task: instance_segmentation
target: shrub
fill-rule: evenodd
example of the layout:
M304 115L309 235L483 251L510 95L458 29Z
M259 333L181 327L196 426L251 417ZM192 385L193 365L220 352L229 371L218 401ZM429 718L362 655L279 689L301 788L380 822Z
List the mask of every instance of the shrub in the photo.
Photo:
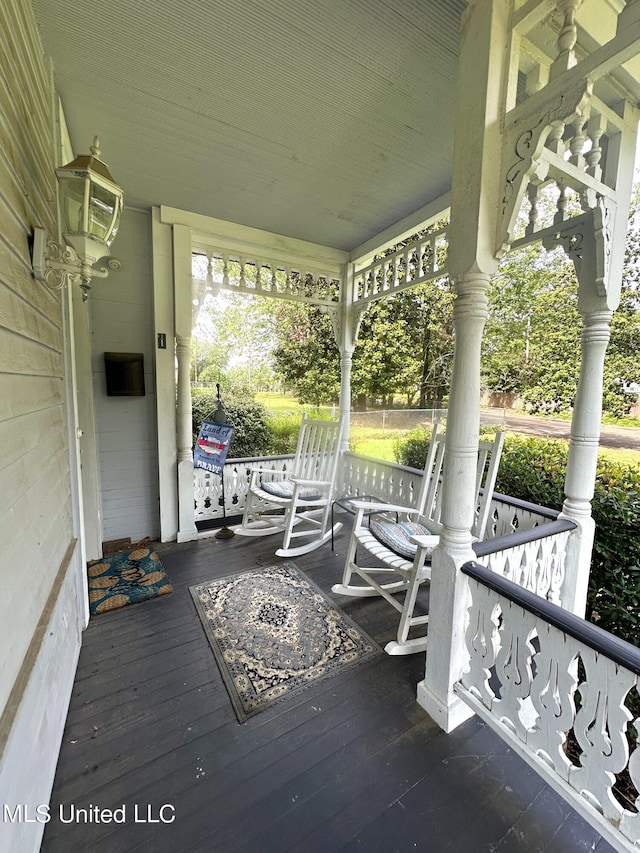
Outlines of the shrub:
M424 468L429 443L431 436L431 430L421 426L417 426L403 437L395 439L393 445L394 456L397 463L410 467L420 469Z
M592 506L592 513L596 526L591 568L586 617L606 630L640 647L640 472L640 466L615 463L601 457L598 463ZM567 441L507 435L495 487L498 492L557 510L562 510L568 449ZM397 461L418 468L424 467L429 434L419 428L413 431L395 449Z
M260 404L246 400L237 401L232 398L224 400L228 423L233 424L234 432L229 451L228 458L234 458L269 455L271 442L271 432L267 423L266 409ZM203 420L212 417L217 407L216 393L211 389L192 389L192 424L194 445Z

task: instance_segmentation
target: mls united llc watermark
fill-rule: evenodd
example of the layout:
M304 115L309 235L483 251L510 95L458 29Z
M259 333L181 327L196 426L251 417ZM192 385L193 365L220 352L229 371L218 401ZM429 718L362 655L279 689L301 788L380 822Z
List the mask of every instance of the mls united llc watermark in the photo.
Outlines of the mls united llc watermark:
M23 803L14 805L2 804L2 823L47 823L56 819L64 824L81 823L107 824L112 823L123 824L129 821L138 824L172 824L176 818L174 805L168 804L154 806L147 804L126 804L113 808L105 808L91 804L85 807L79 807L73 804L60 804L55 810L46 804L31 805Z

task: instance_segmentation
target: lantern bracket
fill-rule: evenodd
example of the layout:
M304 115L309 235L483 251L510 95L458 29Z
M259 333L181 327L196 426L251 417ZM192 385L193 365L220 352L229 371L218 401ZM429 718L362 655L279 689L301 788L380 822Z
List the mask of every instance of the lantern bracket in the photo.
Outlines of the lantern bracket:
M83 301L87 300L92 278L106 278L111 270L117 270L121 268L121 262L114 258L110 258L106 261L109 269L103 266L98 267L81 259L73 247L66 244L62 245L49 238L44 229L37 227L34 230L32 254L32 262L34 277L45 284L50 290L60 290L68 284L78 284L83 291L82 296Z

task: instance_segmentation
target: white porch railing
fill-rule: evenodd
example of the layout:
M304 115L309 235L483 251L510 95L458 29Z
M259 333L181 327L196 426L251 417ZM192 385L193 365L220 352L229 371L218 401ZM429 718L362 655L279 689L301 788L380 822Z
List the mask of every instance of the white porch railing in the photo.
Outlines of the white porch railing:
M340 490L342 494L361 495L369 494L393 503L409 506L414 505L424 471L347 451L344 457ZM488 538L495 539L534 528L556 519L557 513L539 506L496 494L493 499L487 533ZM286 472L293 458L293 454L267 457L251 457L227 460L224 470L225 508L227 517L240 515L244 508L249 483L251 466ZM196 522L214 522L223 519L221 477L201 469L194 469L194 497ZM510 576L517 559L511 558L508 570L500 569L500 573ZM496 566L501 558L496 555L493 560Z
M640 750L637 745L640 717L633 719L640 706L640 650L475 563L468 564L461 570L468 575L471 597L466 642L470 658L469 667L455 688L458 695L618 850L638 851L640 843Z
M225 505L223 514L222 497L222 477L199 468L194 468L194 499L196 523L220 520L225 516L230 517L241 515L245 506L250 477L250 468L259 467L274 471L286 472L294 457L292 453L291 455L241 458L228 460L224 467L224 491Z
M576 527L575 523L567 519L560 519L546 522L499 537L488 538L473 546L479 562L494 573L515 583L521 588L528 590L558 605L562 605L568 540L572 530ZM504 506L494 499L494 514L498 513L498 506ZM528 519L533 521L533 512Z

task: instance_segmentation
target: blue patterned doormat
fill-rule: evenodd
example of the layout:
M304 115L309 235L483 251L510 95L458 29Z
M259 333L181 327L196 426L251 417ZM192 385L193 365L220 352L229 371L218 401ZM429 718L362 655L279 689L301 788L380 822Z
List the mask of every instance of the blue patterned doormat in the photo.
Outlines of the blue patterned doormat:
M157 553L148 547L139 547L132 550L116 553L104 558L88 562L89 607L92 615L116 609L144 600L167 594L174 590L169 581Z
M197 611L214 654L238 719L242 722L270 706L279 699L296 693L325 678L381 652L380 647L335 606L325 594L291 561L280 564L248 570L190 587Z

